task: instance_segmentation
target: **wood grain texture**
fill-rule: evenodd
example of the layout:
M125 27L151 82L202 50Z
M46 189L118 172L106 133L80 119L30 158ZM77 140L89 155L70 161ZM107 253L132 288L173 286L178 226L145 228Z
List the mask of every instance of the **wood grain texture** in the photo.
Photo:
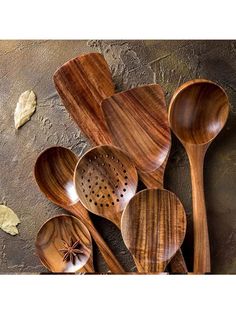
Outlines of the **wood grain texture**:
M103 56L98 53L90 53L88 54L79 56L67 62L56 71L53 78L57 90L63 102L65 107L83 132L87 135L92 142L96 144L111 144L110 136L109 136L100 107L100 102L105 98L115 93L110 70Z
M163 92L160 86L156 84L152 84L131 89L127 91L115 94L103 100L102 107L107 124L111 135L112 141L115 145L121 148L131 156L137 168L143 172L152 172L161 166L165 160L169 152L171 141L166 109L165 102L163 102Z
M128 156L121 150L110 145L102 145L91 149L83 155L77 164L74 174L74 185L78 194L80 201L87 209L93 213L106 218L116 224L119 229L120 227L121 215L123 210L136 192L138 181L138 175L135 167Z
M174 193L166 190L152 189L147 189L138 193L132 198L124 211L122 216L121 227L122 235L125 243L128 248L135 257L141 267L140 272L150 273L163 272L165 269L168 263L181 246L185 236L186 228L186 216L183 206Z
M94 272L94 269L92 259L93 255L92 248L92 240L89 231L81 221L74 217L66 215L60 215L50 219L40 228L35 241L36 252L42 263L47 269L55 273L69 272L73 273L78 272ZM64 242L69 243L79 241L80 241L80 249L83 253L78 255L75 260L74 264L70 261L63 260L64 253L60 251L64 248Z
M85 207L80 203L73 181L74 171L79 158L70 150L63 147L57 146L47 149L39 155L35 164L34 173L36 181L40 189L46 196L50 200L54 203L70 212L80 219L85 225L87 227L98 246L103 257L110 270L115 273L120 273L124 272L122 267L112 252L97 231L94 226Z
M228 98L224 90L220 86L213 82L203 79L198 79L187 82L177 89L171 100L169 110L169 119L172 130L179 139L185 148L190 162L192 189L193 213L194 235L194 273L208 273L211 271L210 260L210 252L207 219L203 182L203 167L205 154L210 144L225 125L229 111L229 105Z

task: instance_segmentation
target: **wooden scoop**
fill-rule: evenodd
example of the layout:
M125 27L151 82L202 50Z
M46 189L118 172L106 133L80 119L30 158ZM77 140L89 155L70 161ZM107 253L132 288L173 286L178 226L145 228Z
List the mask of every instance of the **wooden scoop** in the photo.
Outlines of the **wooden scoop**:
M51 147L40 154L36 161L34 170L35 178L40 189L46 196L49 200L73 214L83 222L88 229L97 244L104 259L110 270L115 273L121 273L125 271L122 268L112 252L97 231L94 226L85 207L80 202L74 186L73 179L74 171L78 160L76 155L70 150L66 148L58 146L59 147Z
M170 150L171 144L171 137L164 95L161 87L156 84L152 84L131 89L127 91L115 94L103 100L102 107L107 124L113 143L117 146L121 148L131 156L141 176L143 182L150 188L163 188L163 183L164 171ZM187 272L187 268L180 249L171 263L172 272L178 273Z
M102 146L97 146L84 154L79 161L76 167L74 177L74 184L80 200L83 205L90 211L93 213L106 218L110 220L120 228L121 215L124 208L125 208L129 201L135 194L137 188L138 178L137 172L130 159L123 151L113 146L104 145Z
M52 272L57 273L67 272L71 273L78 272L90 272L94 273L92 254L92 240L89 231L81 221L74 217L66 215L60 215L50 219L40 228L35 242L36 252L42 263L46 268Z
M66 108L74 120L87 137L95 144L111 144L110 136L106 127L100 106L101 100L115 93L110 70L103 56L98 53L91 53L79 56L67 62L56 71L53 77L56 88Z
M168 263L179 249L184 239L186 230L186 216L183 206L174 193L166 190L152 189L147 189L136 194L130 201L123 213L121 223L121 230L124 241L127 247L134 256L137 262L137 267L140 272L153 273L164 272Z
M179 87L174 94L171 100L169 110L169 119L172 130L179 139L185 148L190 162L192 186L193 214L194 238L194 273L209 273L211 269L210 266L210 253L207 220L203 183L203 167L205 154L209 146L213 140L225 125L229 111L229 103L228 98L223 88L213 82L202 79L197 79L188 82Z

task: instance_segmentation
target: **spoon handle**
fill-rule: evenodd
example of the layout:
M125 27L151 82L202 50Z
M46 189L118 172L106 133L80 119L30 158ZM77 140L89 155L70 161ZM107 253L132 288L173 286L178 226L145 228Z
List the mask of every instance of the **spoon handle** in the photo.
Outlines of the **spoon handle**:
M78 271L76 273L82 274L85 273L95 273L94 267L93 264L93 259L92 254L89 258L89 259L85 265Z
M187 145L186 148L190 164L191 173L192 191L193 213L194 244L194 273L202 274L211 272L210 261L210 251L208 231L207 219L205 203L204 188L203 171L204 159L206 151L209 145Z
M124 269L123 268L117 260L113 253L100 235L95 228L88 213L88 212L80 202L79 202L66 209L69 211L82 221L88 229L97 245L107 265L111 271L111 272L116 273L125 273Z

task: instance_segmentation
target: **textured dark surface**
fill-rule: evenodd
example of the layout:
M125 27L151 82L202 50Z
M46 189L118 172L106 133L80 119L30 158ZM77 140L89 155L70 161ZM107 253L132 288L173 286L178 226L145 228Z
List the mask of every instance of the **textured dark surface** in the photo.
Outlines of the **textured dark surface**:
M231 110L227 125L210 147L205 159L205 187L211 249L212 273L236 273L236 149L236 41L1 41L0 46L0 76L1 80L0 95L0 201L13 209L22 221L19 227L19 235L13 237L0 230L0 273L13 273L26 272L33 273L46 272L35 254L34 241L38 229L48 218L65 212L49 202L39 191L33 177L33 168L37 155L45 148L54 145L60 145L70 148L79 155L86 151L90 146L86 139L70 118L54 88L52 76L56 69L66 61L80 54L95 51L102 52L111 68L117 92L136 86L155 82L161 84L166 93L167 104L175 88L186 81L198 77L214 80L224 87L229 95ZM192 267L192 239L191 190L188 160L180 143L173 135L173 143L165 178L165 186L176 193L185 206L188 220L187 236L183 248L190 272ZM118 229L109 222L101 218L93 216L94 222L126 269L131 271L134 267L132 259L125 248ZM37 109L30 121L17 131L14 127L13 114L19 95L27 89L33 89L37 96L38 104ZM95 267L101 271L106 269L99 253L95 251Z

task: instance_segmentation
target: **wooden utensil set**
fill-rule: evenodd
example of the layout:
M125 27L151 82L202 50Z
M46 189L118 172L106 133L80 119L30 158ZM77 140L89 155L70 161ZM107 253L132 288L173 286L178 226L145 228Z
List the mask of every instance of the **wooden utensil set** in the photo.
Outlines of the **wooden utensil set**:
M171 100L168 115L163 91L159 84L154 84L138 87L116 94L109 67L100 53L90 53L71 60L58 69L54 75L55 86L66 108L80 128L95 146L79 159L71 150L61 147L52 147L40 154L35 165L35 176L38 186L48 199L70 212L74 216L62 215L50 219L40 229L35 242L37 254L44 266L53 272L94 272L92 246L92 238L96 242L107 265L112 273L125 273L123 268L95 228L89 216L88 211L108 219L120 229L124 242L134 259L138 272L147 274L164 272L169 263L171 273L188 273L181 249L186 231L186 217L184 208L177 196L163 187L163 177L171 146L171 128L185 148L190 161L193 203L194 249L194 259L193 272L197 274L210 273L210 251L203 183L203 167L204 157L208 147L226 123L229 111L229 102L225 91L216 83L202 79L189 81L176 90ZM138 178L142 180L148 189L137 192Z

